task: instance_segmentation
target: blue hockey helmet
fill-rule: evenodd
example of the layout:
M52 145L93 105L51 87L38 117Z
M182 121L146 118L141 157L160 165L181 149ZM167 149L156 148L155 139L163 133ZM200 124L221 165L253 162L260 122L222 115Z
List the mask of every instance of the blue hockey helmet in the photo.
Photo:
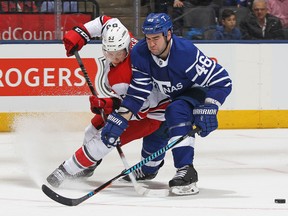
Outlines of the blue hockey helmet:
M163 33L165 37L166 35L167 37L168 30L171 30L172 32L173 25L170 16L165 13L150 13L146 18L144 22L142 27L142 31L145 35L148 34L152 34Z

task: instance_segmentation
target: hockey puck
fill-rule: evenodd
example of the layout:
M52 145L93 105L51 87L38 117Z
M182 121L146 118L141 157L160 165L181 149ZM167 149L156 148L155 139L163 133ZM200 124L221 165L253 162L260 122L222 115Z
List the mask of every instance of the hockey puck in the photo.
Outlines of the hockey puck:
M275 203L286 203L286 199L275 199L275 201L274 199Z

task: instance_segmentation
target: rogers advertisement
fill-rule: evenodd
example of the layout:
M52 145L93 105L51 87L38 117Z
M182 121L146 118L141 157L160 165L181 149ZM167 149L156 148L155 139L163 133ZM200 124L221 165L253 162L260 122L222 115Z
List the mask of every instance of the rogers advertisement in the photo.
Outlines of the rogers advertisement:
M1 120L1 113L24 112L87 112L89 109L89 102L88 97L92 94L76 58L73 56L67 58L65 49L62 43L34 43L29 41L25 43L9 44L0 44L0 122ZM80 56L89 78L95 89L98 97L107 97L110 93L104 81L106 78L104 71L105 64L106 62L102 52L102 46L96 42L83 47L79 52Z
M74 58L25 58L21 59L15 58L7 58L5 59L0 59L0 96L52 96L59 95L57 96L70 95L84 95L91 94L81 71L77 62ZM90 72L88 77L92 80L95 80L95 76L98 68L94 58L83 58L82 60L86 70Z
M0 17L1 22L0 23L0 40L55 40L55 22L57 17L53 14L1 14ZM87 14L65 14L61 16L61 39L67 30L68 31L80 23L85 23L91 20L91 15Z

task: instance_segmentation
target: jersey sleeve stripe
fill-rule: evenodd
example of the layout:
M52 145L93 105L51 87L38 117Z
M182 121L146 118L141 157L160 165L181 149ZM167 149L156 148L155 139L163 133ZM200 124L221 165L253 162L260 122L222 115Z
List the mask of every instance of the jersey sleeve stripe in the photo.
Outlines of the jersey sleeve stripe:
M142 89L142 88L135 87L134 85L130 84L130 87L136 90L136 91L145 93L150 94L151 91Z
M211 83L209 82L216 76L221 73L224 69L223 66L219 71L213 74L207 82L207 83Z
M209 86L211 86L223 81L223 80L227 80L225 79L230 80L230 77L228 76L224 76L226 77L220 77L222 78L212 81L214 82L209 83L208 87Z
M226 84L225 83L224 87L228 87L232 85L232 83L230 82Z
M137 78L138 81L150 81L152 79L148 78Z
M146 99L138 96L132 95L128 95L130 96L137 99L145 102Z
M149 74L145 72L138 70L134 68L132 68L133 73L136 74L134 73L139 73L146 76L149 76Z
M215 63L208 73L204 80L200 85L201 86L205 85L206 83L207 85L207 79L208 81L210 77L211 77L216 65Z
M199 51L198 49L197 52L196 58L194 62L191 66L187 68L185 72L188 73L195 65L196 64L199 57L200 52ZM194 79L194 78L193 77L193 79ZM196 78L195 77L195 79L196 79Z
M137 79L138 80L134 79L133 78L133 82L140 85L144 85L144 86L148 85L152 83L151 81L147 83L148 82L141 82L141 81ZM143 79L143 81L144 81L144 80Z

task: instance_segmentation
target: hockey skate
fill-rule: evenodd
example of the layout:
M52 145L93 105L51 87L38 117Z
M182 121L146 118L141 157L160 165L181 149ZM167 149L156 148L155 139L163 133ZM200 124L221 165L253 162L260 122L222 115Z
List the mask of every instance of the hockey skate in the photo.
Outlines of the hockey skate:
M154 173L144 173L141 168L134 171L133 172L133 173L135 177L136 181L141 181L150 180L154 179L157 175L158 174L158 170L164 165L164 160L162 160L159 166L157 171ZM127 182L131 182L131 180L129 176L127 175L121 179L122 181Z
M49 184L54 187L57 188L62 184L65 179L76 180L78 179L91 177L94 173L94 171L99 164L100 164L102 160L99 160L94 166L90 167L79 172L74 175L69 174L64 167L63 164L62 164L49 175L46 179Z
M169 181L169 186L172 193L178 195L193 195L199 193L199 189L196 185L196 183L198 180L198 176L197 172L194 168L193 165L187 165L183 167L178 169L175 176L174 176L172 180Z

